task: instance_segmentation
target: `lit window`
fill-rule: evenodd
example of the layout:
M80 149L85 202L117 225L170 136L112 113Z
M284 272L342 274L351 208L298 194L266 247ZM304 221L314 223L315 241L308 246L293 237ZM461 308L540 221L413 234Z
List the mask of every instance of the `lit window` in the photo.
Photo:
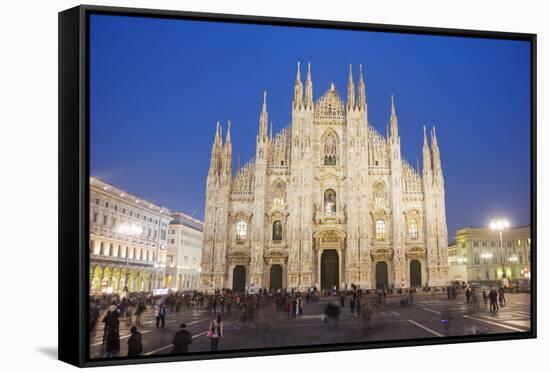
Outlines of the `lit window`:
M517 240L517 246L520 247L522 246L522 241L521 240Z
M247 223L243 220L241 220L237 222L236 229L236 237L237 243L243 243L246 241L247 235Z
M385 221L383 220L377 220L376 223L376 239L379 240L385 240L386 234L385 225Z
M415 219L411 219L409 222L409 227L408 229L409 233L409 237L412 239L417 239L418 237L418 224L416 220Z

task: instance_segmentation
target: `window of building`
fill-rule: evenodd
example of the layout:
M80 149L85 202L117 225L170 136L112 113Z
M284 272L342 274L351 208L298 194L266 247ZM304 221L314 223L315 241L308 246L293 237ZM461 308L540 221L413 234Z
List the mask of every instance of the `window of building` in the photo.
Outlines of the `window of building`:
M385 221L383 220L377 220L375 224L376 235L376 239L379 240L385 240L386 234L385 225Z
M117 220L114 216L112 219L112 227L116 227L116 224Z
M479 247L479 241L473 241L473 246L475 247Z
M327 189L324 194L324 209L325 213L331 214L332 213L336 213L336 192L332 189Z
M105 202L105 207L108 208L109 207L109 203L107 202Z
M335 166L336 164L336 139L333 133L327 135L324 141L324 165L327 166Z
M99 199L95 199L95 204L98 205L100 204L100 200Z
M379 205L384 203L386 199L386 192L385 185L381 182L379 181L374 184L373 189L373 195L375 203Z
M511 248L513 245L513 241L512 240L508 240L507 243L507 247Z
M417 219L410 219L408 228L409 238L413 239L417 239L418 237L418 224L416 220Z
M236 239L237 243L243 243L246 241L247 235L247 225L246 221L242 220L241 220L237 222L236 227Z
M98 219L98 213L96 212L94 213L93 214L93 223L97 223Z
M474 257L474 264L476 264L476 265L480 264L480 259L478 255L476 254Z
M184 259L184 265L188 265L188 256L185 256Z
M487 247L487 241L482 241L482 247Z
M496 242L495 241L491 241L491 244L490 244L492 248L496 247Z
M174 244L175 243L175 239L172 238L170 241L171 244Z
M531 245L531 240L529 237L527 240L527 245L531 246L529 245Z
M118 206L116 205L114 205L114 210L117 211L118 210Z
M171 229L171 233L170 231L171 234L175 234L175 229Z
M517 246L520 247L522 246L522 241L521 240L517 240Z
M281 241L282 239L282 225L280 221L275 221L273 224L273 228L272 237L273 241Z
M281 207L284 206L285 202L285 194L286 194L285 190L285 186L282 182L278 182L274 185L273 192L273 205L277 207Z

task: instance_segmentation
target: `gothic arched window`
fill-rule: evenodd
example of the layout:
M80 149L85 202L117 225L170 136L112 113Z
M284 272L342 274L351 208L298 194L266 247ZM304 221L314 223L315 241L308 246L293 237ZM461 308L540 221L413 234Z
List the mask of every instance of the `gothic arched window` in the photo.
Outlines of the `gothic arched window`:
M386 198L386 192L385 187L383 183L379 181L380 182L375 183L373 190L373 194L375 203L378 204L382 204L385 202Z
M281 241L282 239L282 229L283 229L281 221L275 221L273 224L273 228L272 237L273 241Z
M375 224L375 228L376 238L378 240L385 240L386 236L386 232L385 221L383 220L377 220Z
M336 161L337 145L336 137L331 133L326 136L324 140L324 165L327 166L334 166L336 165Z
M285 204L285 187L283 183L282 182L278 182L274 185L273 192L273 205L279 207L283 207Z
M243 243L246 241L247 235L247 225L246 221L242 220L241 220L237 222L236 227L236 239L237 243Z
M410 219L408 225L408 233L410 238L413 239L417 239L418 237L418 224L416 220L417 219Z
M336 211L336 192L332 189L327 189L324 194L324 212L327 213L335 213Z

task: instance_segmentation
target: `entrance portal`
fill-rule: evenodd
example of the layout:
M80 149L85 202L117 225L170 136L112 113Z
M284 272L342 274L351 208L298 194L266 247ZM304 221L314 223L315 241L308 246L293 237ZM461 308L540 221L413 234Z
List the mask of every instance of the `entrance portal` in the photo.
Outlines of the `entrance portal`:
M282 266L278 264L275 264L271 266L270 271L270 284L269 286L271 290L273 290L282 289L283 285L282 284L282 277L283 273Z
M238 292L243 292L245 291L246 281L246 271L244 266L242 265L237 265L233 270L233 288L232 286L233 291Z
M381 261L376 264L376 288L379 289L387 289L388 287L388 267L386 262Z
M338 254L336 250L324 250L321 256L321 289L323 290L328 289L332 290L334 287L339 288L339 259Z
M421 270L421 263L417 260L412 260L410 263L410 287L421 287L422 285Z

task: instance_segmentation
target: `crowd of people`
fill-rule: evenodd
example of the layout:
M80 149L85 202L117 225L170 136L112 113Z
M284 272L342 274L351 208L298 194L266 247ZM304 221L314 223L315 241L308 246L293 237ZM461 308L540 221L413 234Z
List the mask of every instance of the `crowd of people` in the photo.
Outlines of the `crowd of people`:
M224 317L245 326L255 324L260 314L293 320L298 316L304 314L304 308L311 303L318 303L320 295L331 296L333 300L327 303L324 312L324 322L337 324L341 314L348 308L349 313L362 322L364 326L369 326L374 309L385 305L387 296L395 292L400 294L400 306L411 306L416 292L416 288L404 289L392 289L364 290L354 284L341 290L334 289L320 292L315 286L305 291L290 289L271 291L262 288L253 293L244 293L234 292L228 289L218 289L211 293L197 291L173 292L163 295L154 295L150 293L136 293L121 295L107 294L90 297L90 333L95 337L97 326L100 322L104 324L101 342L105 357L117 357L120 351L120 326L122 321L131 329L128 341L128 356L135 356L143 353L141 333L138 329L141 325L142 315L148 311L152 313L156 328L165 328L167 314L176 315L184 310L200 310L208 312L213 317L205 334L210 340L211 351L217 351L224 336ZM465 294L466 303L476 310L480 310L480 290L467 284L459 285L451 284L439 290L447 294L448 300L454 300L460 292ZM496 312L506 304L504 287L481 290L485 306L490 312ZM174 335L172 353L186 353L193 339L185 323L180 323L180 329ZM441 316L448 324L451 315ZM434 288L421 290L434 292Z

